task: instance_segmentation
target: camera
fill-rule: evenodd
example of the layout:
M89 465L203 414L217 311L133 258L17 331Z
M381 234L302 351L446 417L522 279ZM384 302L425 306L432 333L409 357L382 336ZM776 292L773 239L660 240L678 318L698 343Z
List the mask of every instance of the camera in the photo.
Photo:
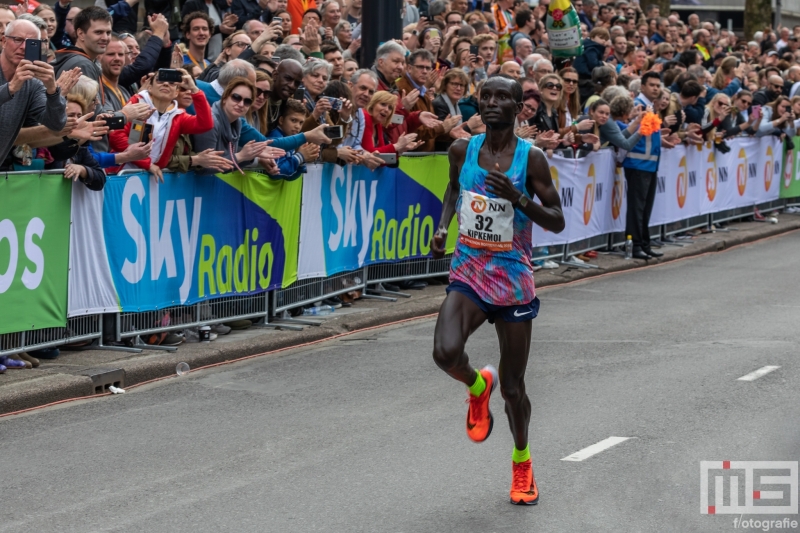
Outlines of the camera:
M331 106L331 110L337 111L341 110L343 103L341 99L333 97L324 97L330 102Z

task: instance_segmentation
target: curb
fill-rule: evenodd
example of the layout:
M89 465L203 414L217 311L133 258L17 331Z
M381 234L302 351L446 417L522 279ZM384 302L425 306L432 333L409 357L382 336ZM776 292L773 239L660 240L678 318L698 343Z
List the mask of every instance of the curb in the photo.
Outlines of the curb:
M192 349L175 352L145 352L129 360L118 360L95 367L122 368L125 372L125 388L175 375L175 366L180 362L187 362L193 370L212 365L230 363L246 358L271 355L275 352L318 342L366 329L437 314L444 297L443 287L429 287L411 299L399 299L396 303L378 304L379 308L366 313L355 313L331 318L318 327L310 327L300 331L276 331L250 339L222 344L203 345L199 344L183 345ZM644 263L639 260L621 261L614 257L601 255L595 263L602 268L594 269L568 268L564 271L538 271L537 289L551 288L589 279L634 270L640 270L731 249L742 245L760 242L800 230L800 217L785 216L779 225L751 223L737 224L739 231L709 234L708 241L695 240L691 246L661 249L666 252L664 257ZM49 368L45 365L40 371L41 375L0 386L0 417L71 400L104 396L103 394L94 395L91 378Z

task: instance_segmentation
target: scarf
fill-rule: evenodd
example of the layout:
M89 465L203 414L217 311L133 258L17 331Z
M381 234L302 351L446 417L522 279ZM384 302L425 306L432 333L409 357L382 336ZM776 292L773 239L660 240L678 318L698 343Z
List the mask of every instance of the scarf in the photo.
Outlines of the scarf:
M186 112L178 106L177 101L173 101L164 113L155 112L148 118L147 123L153 125L152 138L152 146L150 155L150 159L153 164L157 164L163 153L169 134L170 127L173 119L180 114ZM140 99L153 107L155 107L147 90L138 93Z
M459 125L464 121L461 119L461 113L459 108L451 102L450 98L446 94L442 94L442 98L445 102L448 108L451 117L458 116L459 118Z

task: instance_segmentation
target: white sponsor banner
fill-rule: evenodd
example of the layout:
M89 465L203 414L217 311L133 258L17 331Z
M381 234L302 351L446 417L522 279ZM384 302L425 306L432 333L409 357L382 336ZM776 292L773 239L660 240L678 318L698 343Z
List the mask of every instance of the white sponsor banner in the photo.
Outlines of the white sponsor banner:
M108 260L104 235L103 214L104 192L89 190L84 184L75 182L73 188L71 210L68 293L68 317L119 311L119 306Z
M533 246L549 246L575 242L599 235L616 231L624 231L625 210L624 203L626 189L623 175L617 172L613 151L603 150L579 159L567 159L556 155L548 159L552 179L561 199L562 210L565 217L565 230L556 235L534 224L533 237Z

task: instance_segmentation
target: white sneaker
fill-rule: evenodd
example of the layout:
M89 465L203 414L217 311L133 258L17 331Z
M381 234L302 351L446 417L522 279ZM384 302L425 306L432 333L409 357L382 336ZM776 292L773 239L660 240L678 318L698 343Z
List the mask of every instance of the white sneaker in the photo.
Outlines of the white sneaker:
M576 256L571 256L569 261L580 264L584 264L585 262L585 261Z
M543 263L542 268L545 269L555 269L559 268L559 264L555 262L550 260L545 260Z
M543 267L540 265L534 265L536 264L532 265L533 271L534 272L536 272L542 269Z
M787 207L784 211L784 213L791 214L797 214L800 210L796 207Z

